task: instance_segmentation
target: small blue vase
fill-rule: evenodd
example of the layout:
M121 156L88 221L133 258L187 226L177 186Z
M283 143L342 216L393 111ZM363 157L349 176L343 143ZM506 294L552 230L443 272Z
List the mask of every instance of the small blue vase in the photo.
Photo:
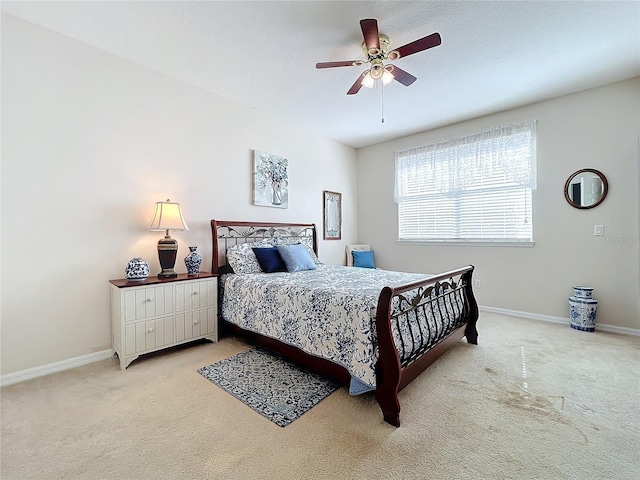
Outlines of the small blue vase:
M189 248L190 252L184 259L187 270L188 275L198 275L202 259L201 255L196 252L197 247L193 246Z

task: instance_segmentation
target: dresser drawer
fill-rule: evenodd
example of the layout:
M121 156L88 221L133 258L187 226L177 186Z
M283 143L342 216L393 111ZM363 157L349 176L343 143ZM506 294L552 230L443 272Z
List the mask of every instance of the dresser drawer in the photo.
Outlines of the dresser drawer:
M173 316L167 316L167 317L127 324L125 327L125 341L124 343L125 355L129 355L143 352L167 345L175 343Z
M175 318L176 324L176 341L182 341L201 336L216 333L217 327L217 309L213 308L197 310L176 314Z
M176 303L175 307L176 312L181 312L195 309L215 306L217 302L217 295L216 280L211 280L187 282L181 282L175 285L175 293Z
M173 313L173 285L165 285L153 287L137 287L129 289L124 292L124 321L128 323L140 320Z

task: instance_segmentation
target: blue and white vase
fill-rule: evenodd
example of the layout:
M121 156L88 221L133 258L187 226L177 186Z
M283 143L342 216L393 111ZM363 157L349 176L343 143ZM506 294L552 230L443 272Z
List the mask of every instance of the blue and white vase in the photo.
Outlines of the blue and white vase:
M196 252L197 247L193 246L189 248L190 252L184 259L187 270L188 275L198 275L202 259L201 255Z
M150 272L149 267L146 261L141 258L137 257L130 260L125 270L125 277L129 280L137 281L140 280L144 280L148 277Z
M569 297L570 315L571 328L583 331L587 331L591 332L595 331L597 310L598 301L592 298L592 294L593 288L589 287L578 286L574 288L574 296Z

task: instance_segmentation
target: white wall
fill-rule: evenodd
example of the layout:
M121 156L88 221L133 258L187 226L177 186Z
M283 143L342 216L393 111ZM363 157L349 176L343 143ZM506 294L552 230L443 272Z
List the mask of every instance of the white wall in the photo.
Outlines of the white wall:
M190 230L172 234L180 243L176 271L186 272L183 261L190 245L196 245L203 258L203 270L208 271L211 260L210 219L315 222L320 230L319 258L328 263L344 263L344 244L356 241L356 150L280 122L274 118L55 33L7 15L2 15L2 172L1 187L2 375L112 348L108 279L121 278L128 260L137 255L149 261L153 275L159 272L156 244L162 233L145 231L156 201L168 198L181 203ZM251 206L251 161L253 148L289 158L289 209ZM322 241L322 193L324 189L343 193L343 241Z
M597 323L640 330L639 213L638 147L640 127L640 79L621 82L375 145L358 151L358 229L360 242L371 243L376 252L377 263L383 268L434 273L469 264L476 265L475 278L482 280L482 288L474 290L481 305L568 319L568 300L574 284L594 286L594 297L599 300ZM531 119L537 119L537 139L538 187L533 196L534 248L408 245L397 243L397 207L393 200L394 151L477 131L494 125ZM593 209L583 210L573 208L564 200L563 187L570 174L582 168L594 168L603 172L609 180L609 193L604 202ZM604 224L605 237L594 236L594 224Z

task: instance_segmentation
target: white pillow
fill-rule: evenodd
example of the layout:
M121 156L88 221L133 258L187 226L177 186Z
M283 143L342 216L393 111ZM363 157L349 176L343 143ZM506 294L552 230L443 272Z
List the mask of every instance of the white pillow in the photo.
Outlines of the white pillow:
M231 246L227 250L226 258L228 263L236 274L261 273L263 272L255 255L252 249L255 248L266 248L273 247L273 244L266 241L259 242L245 243Z

